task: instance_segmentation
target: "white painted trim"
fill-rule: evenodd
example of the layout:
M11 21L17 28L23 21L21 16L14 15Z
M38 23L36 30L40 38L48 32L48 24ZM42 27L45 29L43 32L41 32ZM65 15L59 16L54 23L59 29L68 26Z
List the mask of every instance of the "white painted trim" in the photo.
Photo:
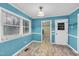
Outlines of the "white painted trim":
M41 41L32 40L34 41L31 42L36 42L41 43Z
M19 36L15 38L10 38L6 40L0 41L0 43L2 43L13 40L20 38L20 36Z
M68 15L70 15L78 9L79 9L79 7L76 8L72 11L67 14Z
M63 45L67 45L68 44L63 44L55 43L55 42L51 44Z
M77 50L79 53L79 14L77 14Z
M34 32L30 34L37 34L41 35L41 33L37 33Z
M30 35L32 31L32 26L31 28L32 24L32 21L30 19L29 24L29 31Z
M22 16L19 15L13 12L6 9L2 7L0 7L0 9L4 11L14 15L24 20L30 21L31 22L31 20L29 20L27 17L27 19Z
M32 41L22 48L12 55L13 56L15 56L28 46L32 43L35 42L41 43L41 41L33 41L35 40Z
M53 23L52 25L52 20L50 20L50 42L52 45L52 27Z
M54 32L56 31L51 31Z
M18 51L11 56L15 56L28 46L32 43L35 42L41 43L41 41L32 41L29 43ZM72 51L78 54L79 54L79 52L78 52L69 45L67 45L68 47L72 49ZM51 44L55 44L57 43L53 43ZM61 45L63 44L59 44L57 45Z
M50 43L52 43L52 20L45 20L41 21L41 42L43 37L42 32L42 23L45 22L50 22Z
M70 34L67 35L75 38L77 38L77 36Z
M77 36L70 34L67 35L74 38L77 38ZM55 44L57 43L53 43L51 44ZM55 32L55 31L54 30L54 32ZM52 35L53 35L53 34L52 33Z
M72 48L72 51L78 54L79 54L79 52L74 49L69 45L67 43L67 45L71 50ZM63 45L61 44L56 44L59 45ZM57 43L53 43L51 44L55 44Z
M32 43L32 41L29 43L18 51L11 56L15 56L28 46Z
M7 40L0 41L0 43L3 43L8 41L15 40L22 37L27 36L32 34L26 34L24 35L20 35L16 37L7 39Z
M42 20L41 22L41 43L42 41Z
M20 18L20 20L26 20L30 22L29 25L31 28L31 20L24 18L24 17L17 14L8 10L4 8L0 7L0 9L5 11L16 16ZM30 31L31 33L31 30Z
M3 31L2 28L3 30L2 23L2 18L1 20L2 16L1 7L0 9L0 40L1 42L2 33L3 35Z
M72 51L78 54L79 54L79 52L74 49L69 45L67 45L68 47L72 49Z

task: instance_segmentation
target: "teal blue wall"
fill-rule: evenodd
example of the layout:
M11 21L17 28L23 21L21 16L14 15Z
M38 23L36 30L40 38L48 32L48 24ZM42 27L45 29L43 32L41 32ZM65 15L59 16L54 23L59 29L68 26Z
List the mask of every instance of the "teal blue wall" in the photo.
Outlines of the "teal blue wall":
M59 16L53 17L39 18L32 19L32 18L24 13L23 13L19 10L9 4L5 3L0 3L0 7L2 7L17 14L26 18L30 19L32 22L32 34L31 34L27 36L26 36L13 40L2 43L0 43L0 55L6 55L4 56L8 55L12 55L17 51L21 49L23 47L29 43L33 40L37 41L41 41L41 21L46 20L51 20L52 22L52 31L56 30L55 29L55 20L60 19L67 19L68 17L69 23L69 31L68 29L69 34L71 34L77 36L77 14L79 13L79 9L74 12L71 14L67 16ZM76 50L77 50L77 39L73 37L69 36L68 39L69 37L68 42L68 44L73 48ZM55 41L55 32L52 32L52 43L56 42ZM40 34L37 34L38 33Z
M41 41L41 35L39 34L32 34L32 39L35 41Z
M54 24L55 20L60 19L67 19L69 17L67 16L56 16L58 17L53 17L41 18L37 18L32 20L32 33L40 33L40 34L31 34L34 36L31 38L37 38L35 37L39 38L35 40L38 41L38 40L41 41L40 37L41 39L41 20L42 21L47 20L51 20L52 22L52 31L56 30L55 29L55 22ZM54 43L55 39L55 34L56 33L52 32L52 43ZM36 37L36 35L37 35L37 36Z
M7 56L12 55L15 53L23 47L32 41L32 35L31 34L27 36L26 36L13 40L2 43L0 43L0 55L6 56L9 55ZM4 8L12 12L17 14L18 15L22 16L27 19L32 20L32 18L24 13L17 9L11 5L7 3L0 3L0 7Z
M52 43L56 42L55 41L55 32L52 32Z
M43 21L43 20L52 20L52 31L54 31L55 30L55 24L54 24L54 20L57 20L57 19L65 19L68 18L68 21L69 23L68 23L69 28L68 28L68 34L72 35L77 36L77 15L79 13L79 9L78 9L69 15L67 16L58 16L58 17L37 18L32 20L32 31L34 33L35 32L35 33L41 33L41 21ZM76 50L77 50L77 38L75 38L70 36L68 37L68 43L69 45ZM55 42L55 33L54 32L52 32L52 43ZM40 34L38 34L39 36ZM36 35L34 34L34 35ZM34 36L35 37L35 36Z
M32 41L31 36L31 35L22 37L9 41L2 43L0 43L0 56L11 56L12 55L25 46Z
M77 10L70 14L68 18L69 18L69 34L73 35L77 37L77 14L79 13L79 9L77 9ZM69 36L69 39L68 44L73 48L76 50L77 50L77 38L76 38Z
M73 49L77 50L77 38L76 38L69 36L68 43Z

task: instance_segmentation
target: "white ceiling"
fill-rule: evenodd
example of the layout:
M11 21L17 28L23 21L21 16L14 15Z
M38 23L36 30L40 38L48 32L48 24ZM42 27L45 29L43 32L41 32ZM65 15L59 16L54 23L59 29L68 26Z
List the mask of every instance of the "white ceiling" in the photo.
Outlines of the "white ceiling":
M33 18L38 18L37 14L39 9L38 10L39 6L42 6L44 10L45 16L44 17L58 16L68 15L70 13L76 9L79 8L79 3L13 3L13 5L14 5L22 10L26 13L28 14L26 15L29 15Z

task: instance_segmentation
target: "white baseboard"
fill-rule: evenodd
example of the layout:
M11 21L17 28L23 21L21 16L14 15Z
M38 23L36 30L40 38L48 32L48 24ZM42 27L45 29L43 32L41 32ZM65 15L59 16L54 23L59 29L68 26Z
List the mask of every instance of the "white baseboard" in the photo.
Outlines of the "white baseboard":
M34 40L32 41L22 48L11 56L15 56L28 46L33 42L37 42L40 43L43 41L36 41ZM78 54L79 54L79 52L78 52L69 45L67 45L68 47L72 49L72 51ZM57 44L55 43L50 43L53 44ZM61 45L63 44L59 44L57 45Z
M68 45L66 44L62 44L54 43L50 43L52 44L63 45Z
M33 40L32 42L36 42L41 43L43 41L37 41Z
M32 41L22 48L11 56L15 56L28 46L33 42L36 42L41 43L41 41L36 41L34 40Z
M67 46L72 49L72 51L78 54L79 54L79 52L74 49L69 45Z
M18 51L11 56L15 56L28 46L32 43L32 41L29 43Z
M72 48L72 51L78 54L79 54L79 52L74 49L69 45L67 43L67 45L71 50ZM51 44L55 44L57 43L53 43ZM59 44L57 45L61 45L63 44Z

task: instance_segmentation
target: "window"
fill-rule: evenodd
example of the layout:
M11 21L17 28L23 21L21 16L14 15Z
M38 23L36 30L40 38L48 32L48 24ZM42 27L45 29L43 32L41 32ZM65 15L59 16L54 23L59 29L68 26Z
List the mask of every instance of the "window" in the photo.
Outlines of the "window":
M4 35L14 35L19 34L19 27L14 26L10 26L4 25Z
M19 34L20 21L20 18L11 14L7 12L3 11L2 13L3 17L2 15L3 21L3 31L4 29L3 34L6 35L14 35Z
M58 30L65 30L65 24L63 23L58 23Z
M7 35L12 35L19 34L20 21L20 18L17 17L7 12L3 11L3 20L4 24L3 25L4 33L2 34Z
M23 34L28 33L29 33L29 21L25 20L23 20Z
M3 29L1 36L1 40L11 39L12 37L12 39L20 36L21 35L27 34L30 33L31 27L30 29L29 23L30 25L30 21L22 17L20 17L17 15L7 11L8 10L3 9L1 10L2 14L2 23L1 21L2 25L2 31Z
M2 16L4 24L15 25L19 25L20 23L20 18L11 14L4 11L2 12L3 18Z

